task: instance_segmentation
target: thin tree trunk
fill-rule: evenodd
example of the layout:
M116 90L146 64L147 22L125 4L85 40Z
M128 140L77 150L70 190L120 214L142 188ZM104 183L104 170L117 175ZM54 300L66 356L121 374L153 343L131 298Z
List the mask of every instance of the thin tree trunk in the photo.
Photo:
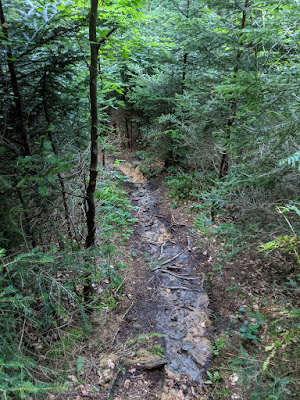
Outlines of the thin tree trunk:
M186 73L187 67L188 53L184 53L183 62L182 79L182 94L184 91L185 87Z
M17 196L23 208L23 212L25 224L25 235L29 237L30 237L32 248L36 247L37 244L36 241L34 233L31 227L30 221L31 221L30 217L26 209L26 205L20 189L18 186L17 188L18 182L16 178L13 180L15 180L16 190ZM25 242L27 245L26 239L25 237Z
M17 125L17 129L20 135L21 143L23 150L24 156L31 155L31 152L27 135L26 127L24 122L22 106L21 97L17 78L14 66L14 62L12 52L10 45L6 45L7 49L6 51L7 57L7 63L9 71L12 88L14 95L14 100L16 109L17 119L18 124ZM2 1L0 0L0 20L2 27L3 39L9 41L8 30L8 25L5 18L2 5Z
M94 196L96 187L98 171L98 119L97 96L97 87L98 67L99 49L100 45L106 41L107 39L117 28L113 27L102 39L97 42L96 28L97 26L98 0L91 0L91 5L89 23L89 37L91 53L90 76L90 103L91 125L90 137L91 139L90 167L89 180L86 197L87 209L86 216L88 233L86 238L85 247L89 248L95 245L96 222L95 224L96 209ZM84 277L83 298L85 303L89 303L93 289L89 273L87 272Z
M126 132L127 146L130 150L131 149L131 145L130 134L128 120L127 110L125 108L125 126ZM125 107L127 106L125 102Z
M72 240L72 223L68 206L66 193L64 181L62 175L58 172L57 174L61 189L64 209L65 211L65 216L68 234L70 240ZM42 100L44 112L47 124L48 129L50 125L50 118L48 110L46 95L46 80L47 72L46 70L44 75L43 82L43 93ZM57 155L57 150L54 142L52 133L48 130L47 132L49 140L50 140L52 148L54 154ZM75 234L76 236L76 231Z
M183 57L183 61L182 78L182 94L183 94L185 87L186 74L187 68L188 53L186 52L185 52ZM186 7L186 15L185 15L188 20L190 17L190 0L187 0Z
M97 98L97 91L98 59L99 45L96 41L96 25L98 4L98 0L91 0L91 6L89 24L89 36L91 52L90 77L90 93L91 135L91 148L90 171L89 181L86 198L88 207L87 214L87 224L88 232L85 245L87 249L95 244L95 233L96 229L95 222L95 205L94 196L97 178L98 156L98 121Z
M230 133L231 127L236 119L237 107L237 100L235 97L230 104L230 115L227 121L227 128L228 132L227 139L230 139ZM225 148L222 153L221 158L219 169L219 179L221 179L228 174L228 170L229 163L228 160L228 152ZM240 29L242 30L245 28L246 18L247 13L246 12L249 4L249 0L245 0L243 15L242 16L241 25ZM233 78L236 78L238 73L239 67L239 60L241 56L241 51L238 47L236 58L236 64L234 68L233 74Z

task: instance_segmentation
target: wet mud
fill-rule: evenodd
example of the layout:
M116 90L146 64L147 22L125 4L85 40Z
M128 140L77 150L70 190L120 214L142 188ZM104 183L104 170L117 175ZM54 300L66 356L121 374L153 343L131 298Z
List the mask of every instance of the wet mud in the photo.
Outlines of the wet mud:
M201 388L204 380L204 373L210 357L210 343L207 332L210 324L209 315L209 301L208 296L203 287L199 255L195 254L193 247L193 234L189 232L188 227L174 224L165 213L161 212L160 204L161 198L160 188L151 183L134 181L129 184L129 192L136 210L137 225L135 229L134 248L137 254L145 260L146 269L143 286L139 288L136 303L124 322L123 335L128 337L147 332L155 332L163 335L162 342L166 364L163 371L155 378L160 388L160 394L149 394L142 397L131 397L149 399L197 398L195 388ZM149 372L144 375L144 380L150 379ZM180 229L182 234L177 235Z

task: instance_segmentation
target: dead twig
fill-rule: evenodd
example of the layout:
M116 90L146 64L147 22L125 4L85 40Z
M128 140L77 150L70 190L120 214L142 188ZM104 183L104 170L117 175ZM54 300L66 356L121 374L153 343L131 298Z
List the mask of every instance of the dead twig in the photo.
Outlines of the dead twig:
M94 394L90 393L88 394L84 394L81 392L64 392L64 395L69 396L71 396L76 395L82 397L80 398L85 398L103 400L107 400L107 397L103 398L99 397L99 394Z
M172 290L187 290L199 292L203 292L202 290L189 288L187 287L180 286L172 287L165 286L161 286L161 287Z
M192 251L191 244L191 239L188 235L187 238L187 248L190 253Z
M163 257L164 250L163 252L164 248L165 244L166 246L166 242L165 242L163 243L162 243L160 251L160 255L158 259L159 262Z
M174 260L182 254L185 252L183 251L179 253L172 258L165 261L163 263L152 269L153 272L157 270L161 269L161 267L169 263Z
M116 372L115 374L109 390L106 398L108 399L106 400L110 400L111 399L111 395L114 388L116 382L120 373L122 372L121 368L118 367Z
M131 309L134 303L133 301L130 306L126 311L122 317L120 318L119 323L121 323L124 319L128 313ZM118 328L113 338L111 343L113 344L120 330L120 328Z
M164 273L168 273L170 275L180 279L189 280L196 280L201 278L199 277L187 277L179 275L176 274L170 271L166 270L161 270L160 272Z
M21 349L21 348L23 340L25 328L26 323L27 319L26 317L25 317L22 328L21 335L18 347L18 350L20 353Z
M172 269L176 270L184 268L182 267L184 266L179 266L173 265L175 266L167 266L167 269Z
M142 210L140 206L139 209L135 216L135 218L137 218Z
M117 293L125 282L126 280L126 276L122 281L121 283L115 291L114 293L116 296Z

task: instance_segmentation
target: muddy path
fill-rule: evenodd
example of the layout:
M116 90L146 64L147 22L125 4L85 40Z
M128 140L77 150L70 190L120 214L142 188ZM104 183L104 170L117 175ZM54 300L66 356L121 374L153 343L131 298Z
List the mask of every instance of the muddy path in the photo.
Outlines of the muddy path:
M164 358L147 350L138 352L125 361L126 371L118 381L112 398L120 400L131 399L200 399L204 389L203 381L210 357L210 342L208 338L209 321L209 299L203 287L203 276L201 272L201 264L207 260L197 253L194 247L194 238L189 226L175 220L174 216L162 195L162 191L156 183L146 182L142 175L123 165L122 170L129 178L127 189L131 197L132 204L136 207L135 215L137 222L133 238L132 248L136 258L133 271L132 290L135 294L135 300L132 307L124 319L116 342L124 342L143 335L155 335L159 337L156 349L163 348Z

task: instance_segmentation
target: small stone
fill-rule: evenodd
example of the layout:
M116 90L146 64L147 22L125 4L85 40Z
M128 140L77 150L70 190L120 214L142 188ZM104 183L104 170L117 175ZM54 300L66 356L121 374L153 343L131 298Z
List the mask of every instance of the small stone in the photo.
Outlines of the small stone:
M180 340L184 338L186 335L184 333L180 332L172 332L174 333L170 333L169 337L172 339L176 340Z
M191 344L187 343L185 344L181 347L181 349L182 351L187 352L193 348L193 346Z

